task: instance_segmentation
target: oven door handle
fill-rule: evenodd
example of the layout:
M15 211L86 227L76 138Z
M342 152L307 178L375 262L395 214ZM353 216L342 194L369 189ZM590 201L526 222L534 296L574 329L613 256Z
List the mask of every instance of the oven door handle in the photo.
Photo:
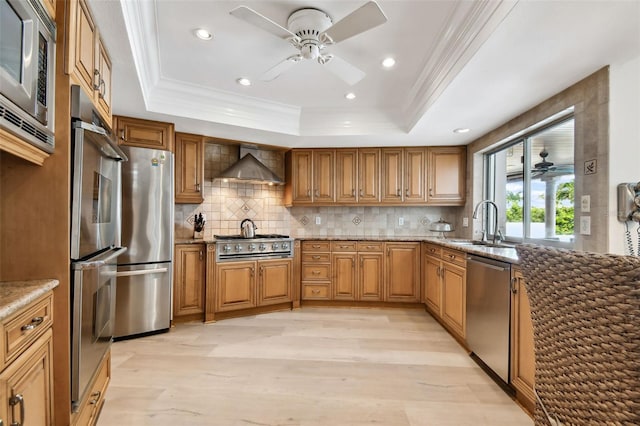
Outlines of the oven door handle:
M168 272L168 268L159 268L157 269L138 270L132 271L120 271L116 273L116 277L134 276L141 275L145 275L159 273L163 273Z
M96 269L101 267L109 263L112 259L116 258L126 251L128 249L125 247L118 247L120 248L113 249L111 253L107 256L98 260L90 261L81 261L72 263L72 269L77 270L81 270Z

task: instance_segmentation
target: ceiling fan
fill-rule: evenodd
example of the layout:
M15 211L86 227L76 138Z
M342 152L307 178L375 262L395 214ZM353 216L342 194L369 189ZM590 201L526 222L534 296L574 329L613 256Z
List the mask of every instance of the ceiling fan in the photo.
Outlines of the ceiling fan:
M369 1L334 24L332 18L325 12L316 8L304 8L294 11L288 18L286 28L246 6L239 6L230 11L231 15L267 31L288 42L297 49L299 53L289 56L262 74L259 80L266 81L272 81L294 65L304 59L315 60L348 84L353 85L360 81L366 74L361 70L342 59L325 51L326 46L338 43L384 23L388 20L382 10L375 1Z
M540 158L541 156L542 161L535 164L532 170L532 177L541 177L549 172L549 176L557 176L570 174L574 174L574 165L572 164L556 165L552 162L546 160L549 154L545 147L539 154Z

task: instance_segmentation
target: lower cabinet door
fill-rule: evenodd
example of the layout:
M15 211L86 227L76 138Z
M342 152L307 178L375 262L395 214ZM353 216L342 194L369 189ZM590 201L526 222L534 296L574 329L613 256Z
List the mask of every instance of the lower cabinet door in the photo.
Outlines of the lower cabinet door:
M440 277L442 269L440 260L426 255L424 265L424 299L426 304L431 311L433 313L440 317L441 315L441 279Z
M291 289L292 273L292 260L275 260L271 261L267 260L258 262L259 279L258 300L258 305L266 305L290 302L292 301Z
M442 280L442 318L458 336L464 339L466 336L466 269L446 263L444 263L441 270Z
M334 274L333 281L333 300L355 300L356 278L356 253L334 253L332 256L332 269Z
M256 262L230 262L216 265L217 272L216 275L216 311L221 312L241 309L252 308L256 306L255 293L255 288Z
M358 300L369 301L382 301L383 297L384 271L384 257L383 253L361 253L358 255L359 263L358 296Z
M420 275L420 243L386 243L387 258L386 265L386 272L387 278L386 287L386 301L393 302L419 302L420 298L420 291L419 287Z
M2 420L8 425L46 426L53 424L52 411L52 333L50 329L0 374L0 394L2 398L0 412L3 416Z

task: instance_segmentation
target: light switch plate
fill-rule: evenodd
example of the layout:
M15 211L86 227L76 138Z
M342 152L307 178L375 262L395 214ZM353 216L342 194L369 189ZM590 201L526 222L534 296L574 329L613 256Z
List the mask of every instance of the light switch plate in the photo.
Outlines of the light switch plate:
M467 217L463 217L462 224L463 227L468 227L469 225L469 218Z
M403 226L404 224L404 217L399 217L398 220L398 224L399 226Z
M315 223L316 225L320 225L321 223L321 218L320 216L316 216L315 219Z
M583 235L589 235L591 234L590 227L590 216L580 216L580 234Z
M581 198L581 212L590 212L590 195L583 195Z

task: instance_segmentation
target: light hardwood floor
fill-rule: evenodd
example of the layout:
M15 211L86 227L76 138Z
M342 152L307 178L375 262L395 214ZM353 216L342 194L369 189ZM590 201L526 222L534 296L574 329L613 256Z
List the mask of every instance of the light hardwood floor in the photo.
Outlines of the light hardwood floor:
M304 308L249 317L226 320L207 325L197 323L181 324L165 334L114 343L112 350L112 379L98 426L153 425L268 425L333 426L374 424L387 426L450 425L532 426L534 421L481 370L458 344L424 310Z

